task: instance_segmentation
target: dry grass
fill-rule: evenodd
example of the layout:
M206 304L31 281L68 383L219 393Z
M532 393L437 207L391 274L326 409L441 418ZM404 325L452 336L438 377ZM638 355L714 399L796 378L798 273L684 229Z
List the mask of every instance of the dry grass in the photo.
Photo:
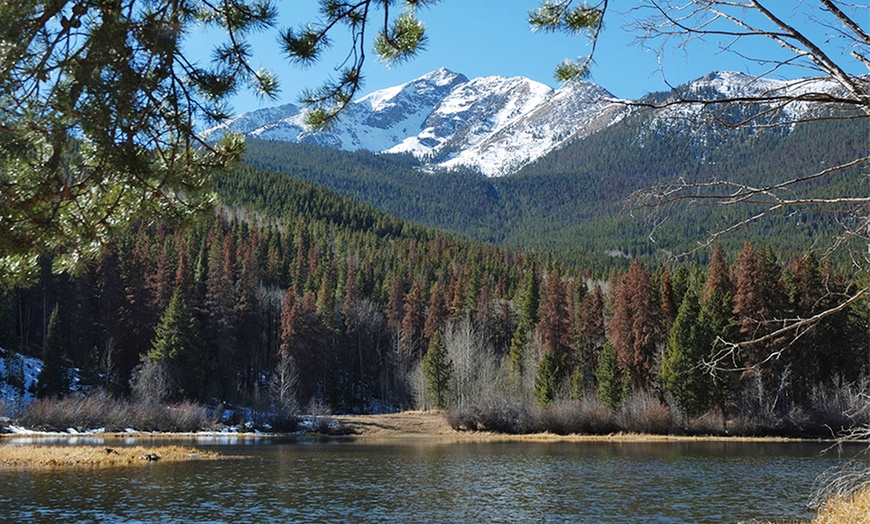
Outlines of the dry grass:
M364 437L386 438L405 437L434 437L445 438L455 441L551 441L584 442L612 441L627 442L709 442L713 441L734 442L786 442L794 439L775 437L704 436L688 436L615 431L604 434L558 434L542 431L520 434L495 432L483 430L455 430L448 421L448 414L442 411L410 411L392 414L368 415L338 415L334 417L338 422L353 429L355 438Z
M126 466L152 463L156 461L177 462L177 461L211 459L219 457L218 453L179 446L135 447L75 446L24 446L2 445L0 449L0 468L45 469L80 467L107 467Z
M812 524L870 524L870 486L867 486L850 496L845 498L829 500L821 510L818 515L812 522Z

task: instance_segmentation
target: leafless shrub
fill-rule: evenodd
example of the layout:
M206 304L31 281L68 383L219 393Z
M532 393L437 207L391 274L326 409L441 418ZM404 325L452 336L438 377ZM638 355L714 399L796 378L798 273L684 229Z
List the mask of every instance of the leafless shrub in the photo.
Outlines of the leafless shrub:
M480 402L463 406L453 406L448 410L447 419L452 428L459 431L491 431L512 434L520 434L532 432L536 426L533 422L530 410L520 401L494 396L488 396Z
M691 435L718 435L728 433L732 430L727 430L723 424L722 415L718 410L711 410L688 420L684 428L685 432Z
M670 409L663 404L651 393L643 391L638 391L631 395L623 404L618 411L616 417L617 426L623 431L656 434L668 434L673 424Z
M88 396L86 397L69 397L61 399L40 399L32 402L19 422L30 428L49 431L63 431L71 428L80 431L104 427L105 413L115 410L106 409L113 401L96 396Z
M585 400L583 401L566 401L556 402L545 407L539 408L536 415L536 426L542 431L546 431L562 435L573 434L604 434L611 433L618 429L615 423L613 411L594 400Z
M180 432L189 431L197 431L215 427L218 421L218 417L201 406L195 403L189 401L185 401L178 404L164 406L163 418L164 424L158 431Z
M103 428L107 431L121 431L128 428L146 431L163 431L167 432L198 431L205 429L215 429L218 425L218 415L192 402L184 402L174 405L166 405L154 403L122 401L100 394L85 396L73 396L61 399L41 399L30 404L24 416L18 422L29 428L48 431L64 431L71 428L81 431L92 429Z
M870 425L870 384L865 377L853 384L840 384L834 383L815 387L810 397L811 404L815 419L836 434L841 434L860 427Z
M593 400L583 400L579 406L581 418L583 424L581 432L592 434L605 434L613 432L615 429L614 415L613 410Z
M136 402L161 404L166 402L174 389L174 380L166 363L155 361L149 358L135 368L130 382L133 398Z
M317 399L312 399L309 404L308 408L308 412L311 419L311 431L324 434L330 434L331 427L334 423L331 409L328 405Z

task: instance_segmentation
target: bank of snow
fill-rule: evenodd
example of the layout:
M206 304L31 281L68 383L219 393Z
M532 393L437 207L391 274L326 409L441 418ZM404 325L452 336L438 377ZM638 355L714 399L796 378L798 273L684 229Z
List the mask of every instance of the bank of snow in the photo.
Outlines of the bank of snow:
M43 364L41 359L21 355L15 352L0 348L0 388L0 416L4 416L4 411L11 411L15 413L20 413L24 407L35 399L35 393L39 375L42 369Z

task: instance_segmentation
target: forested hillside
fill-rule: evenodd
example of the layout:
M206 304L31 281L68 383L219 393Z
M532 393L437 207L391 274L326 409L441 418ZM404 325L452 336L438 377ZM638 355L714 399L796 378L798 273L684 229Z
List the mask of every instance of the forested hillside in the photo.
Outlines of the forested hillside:
M457 172L428 173L417 170L408 158L339 151L295 144L249 140L246 162L254 166L287 173L292 177L309 180L403 218L479 240L540 251L558 251L599 270L613 265L612 256L657 256L687 252L710 235L758 211L750 206L639 208L630 197L652 185L670 183L680 179L691 181L727 180L760 186L807 174L855 157L866 148L866 128L858 121L821 121L799 124L790 129L737 132L704 124L704 132L695 132L699 125L677 120L652 123L651 113L637 110L620 123L557 150L513 176L489 179L473 174ZM734 252L747 240L764 237L780 256L794 256L796 247L814 246L821 251L843 230L837 222L844 217L817 209L768 217L720 240ZM843 172L835 182L809 184L808 196L821 197L867 193L867 180L858 171Z
M740 349L721 360L715 373L703 366L726 347L714 343L717 336L730 341L752 340L777 328L776 319L810 316L833 303L847 287L847 279L809 253L779 261L768 246L746 244L740 251L716 250L710 264L658 265L635 260L627 270L604 275L559 259L466 240L411 224L289 176L242 167L218 179L221 212L181 230L164 224L139 224L83 274L54 277L27 288L5 289L0 296L0 346L42 358L46 361L40 396L63 395L68 385L56 369L77 366L90 383L114 395L151 395L164 401L192 400L208 404L241 405L296 413L312 401L345 412L432 406L454 406L464 426L522 430L522 406L579 403L571 428L592 432L628 427L652 417L657 432L713 412L714 427L737 424L743 433L821 431L821 424L845 424L846 404L866 372L866 300L829 317L794 341L774 339ZM610 418L630 404L639 413L628 419ZM16 366L10 352L7 379L14 377ZM604 425L583 426L594 418ZM726 372L759 362L758 367Z

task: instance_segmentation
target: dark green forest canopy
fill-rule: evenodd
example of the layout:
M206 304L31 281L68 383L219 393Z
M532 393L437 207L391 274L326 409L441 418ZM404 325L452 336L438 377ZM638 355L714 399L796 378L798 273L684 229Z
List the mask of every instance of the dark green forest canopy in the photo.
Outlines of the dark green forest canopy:
M708 129L701 140L686 127L684 132L663 132L650 128L650 112L635 112L621 123L555 151L512 176L490 179L467 172L431 173L418 170L408 158L362 152L350 153L307 145L249 139L245 163L313 182L399 217L481 241L558 254L600 271L612 266L625 267L625 257L641 256L658 258L690 252L714 234L758 212L763 206L686 203L647 207L636 197L652 186L683 180L690 182L730 180L757 187L788 180L797 174L846 162L864 151L868 129L866 119L817 121L770 131ZM843 233L842 220L848 220L848 208L833 206L797 206L769 216L716 240L733 252L750 239L763 238L784 258L811 247L825 253L834 238ZM795 187L808 198L831 198L870 193L866 176L857 168ZM836 266L846 269L851 253L843 249L833 258ZM707 250L701 250L693 258L704 261Z

